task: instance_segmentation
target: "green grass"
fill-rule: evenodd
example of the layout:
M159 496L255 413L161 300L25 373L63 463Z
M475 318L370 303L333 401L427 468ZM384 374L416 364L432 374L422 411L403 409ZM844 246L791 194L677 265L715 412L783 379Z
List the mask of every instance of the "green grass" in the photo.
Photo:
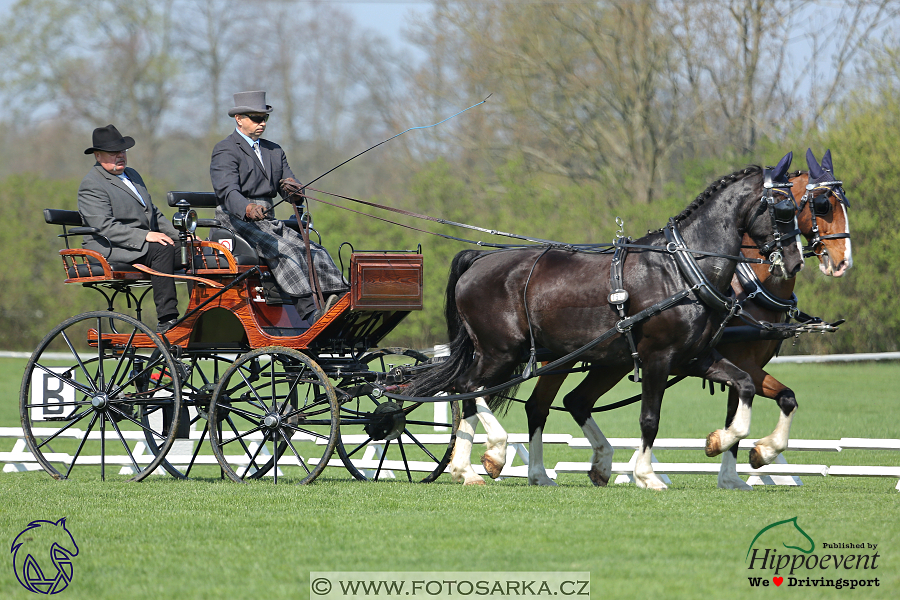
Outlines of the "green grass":
M746 598L785 594L793 598L896 598L900 592L900 494L889 479L805 478L802 488L766 487L747 493L718 490L714 476L677 476L668 492L652 493L627 484L594 489L584 475L562 474L558 489L533 488L511 479L472 489L452 484L445 477L433 485L415 485L399 482L357 483L339 469L330 469L311 486L272 486L271 481L240 485L216 479L181 481L155 476L140 484L85 481L56 482L42 473L0 474L0 533L9 544L30 520L66 518L80 549L73 581L61 598L307 598L310 571L590 571L592 598ZM801 406L791 434L794 438L898 437L895 381L900 380L900 363L851 365L775 365L770 371L795 389ZM755 534L768 524L793 517L816 542L866 542L879 544L879 567L876 571L839 573L844 577L879 577L881 587L838 591L832 588L750 589L745 554ZM710 395L695 382L687 381L667 392L660 431L661 437L703 437L724 420L725 394ZM17 396L24 361L0 360L0 426L18 426ZM900 465L897 453L846 451L839 453L788 452L788 462ZM598 422L608 437L638 437L637 405L598 415ZM778 416L773 402L757 398L751 437L769 434ZM27 598L33 595L18 584L9 560L0 571L0 598ZM563 460L588 460L587 452L547 446L547 465ZM566 414L553 413L547 431L583 435ZM515 405L501 420L510 432L525 432L524 411ZM697 452L660 452L659 460L714 461ZM624 383L603 400L612 401L637 393L637 385ZM834 570L810 576L835 576ZM629 459L620 451L615 461Z

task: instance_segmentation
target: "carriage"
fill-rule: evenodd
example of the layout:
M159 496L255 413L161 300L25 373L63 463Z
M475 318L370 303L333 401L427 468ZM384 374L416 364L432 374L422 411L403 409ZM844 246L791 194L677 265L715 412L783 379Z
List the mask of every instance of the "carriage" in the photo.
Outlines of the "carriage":
M76 211L44 210L46 223L62 226L67 248L60 251L67 283L78 284L103 294L107 309L77 315L59 324L45 337L27 363L20 394L22 428L27 444L41 467L56 478L108 476L140 480L153 473L168 473L179 478L225 476L240 482L270 476L274 481L311 482L328 466L344 466L357 480L397 477L426 482L438 477L450 459L459 412L456 402L432 404L387 401L379 395L384 386L402 383L417 369L427 368L432 359L415 350L378 347L381 342L411 311L423 309L423 259L420 248L414 251L350 251L347 277L351 289L312 325L301 318L290 299L282 297L266 266L247 242L196 211L216 207L215 194L206 192L168 192L167 203L177 210L172 222L180 232L184 270L174 276L188 286L189 304L174 328L159 336L141 321L141 304L151 288L149 268L108 262L98 251L69 247L69 237L92 233ZM295 229L304 226L295 217L284 222ZM115 309L123 304L136 313L134 317Z
M665 228L635 242L628 239L581 248L550 242L501 254L517 264L482 270L481 279L496 278L468 289L469 300L456 295L461 276L485 252L460 252L452 266L446 306L467 309L447 312L453 352L444 363L412 350L377 346L410 311L422 308L422 252L350 252L350 291L313 324L305 323L277 290L269 272L245 241L213 220L198 218L194 209L215 207L214 194L169 192L187 269L177 276L188 285L191 303L175 327L159 337L140 321L140 306L150 281L146 267L111 264L95 251L68 248L61 251L67 278L104 294L108 310L81 314L60 324L42 341L26 367L20 395L23 432L40 465L55 477L68 478L76 467L105 477L107 463L138 480L158 471L185 478L205 469L241 482L266 476L309 483L328 465L343 465L358 480L391 477L401 470L407 480L434 481L449 464L453 480L479 483L468 462L476 419L489 429L485 468L495 478L505 462L505 433L489 412L504 401L499 393L535 375L540 376L527 409L537 457L546 412L567 373L589 370L588 376L564 402L595 448L590 478L599 485L607 483L612 450L590 416L596 399L634 366L634 380L660 350L640 352L639 332L653 324L665 336L692 326L691 347L669 355L668 364L654 366L652 394L648 396L645 376L641 425L646 458L654 438L665 380L669 373L691 375L733 386L725 427L710 434L706 453L712 456L733 448L746 433L753 392L775 398L785 415L772 435L759 442L754 466L770 463L785 447L796 402L788 388L774 386L762 368L776 351L778 341L806 331L834 331L839 323L780 323L796 313L796 301L779 304L760 290L750 291L752 272L738 273L745 297L723 296L739 262L779 266L789 280L802 264L801 234L810 241L810 251L838 277L849 264L850 252L828 246L849 239L841 181L834 180L829 152L820 167L808 151L812 176L787 178L790 153L774 169L748 168L714 183ZM576 306L582 300L560 296L577 288L568 273L584 266L544 267L571 259L589 266L582 320L572 319L572 311L543 310L563 337L536 344L527 291L545 287L552 298ZM46 222L64 226L63 237L88 233L77 212L45 211ZM484 343L476 353L466 331L480 326L482 336L495 336L492 372L472 361L486 359ZM718 342L742 344L733 364L714 350ZM774 323L762 323L743 310L745 301L769 311ZM539 457L529 464L530 483L548 483ZM648 464L639 463L643 485L663 489ZM643 293L627 308L622 275ZM682 238L676 220L696 222L693 241ZM113 310L118 297L136 307L137 319ZM444 412L430 409L450 387L455 393ZM761 258L739 257L744 234ZM735 472L719 480L722 487L742 487ZM731 224L709 237L708 218ZM727 325L738 315L754 326L728 330ZM608 306L596 296L597 285L609 285ZM629 270L620 267L629 248L637 255ZM495 319L511 305L520 313L515 319ZM210 227L209 239L197 240L196 227ZM638 272L654 261L654 278ZM294 218L285 225L306 228L305 220ZM660 348L668 352L682 341L669 340ZM670 273L666 293L658 274ZM457 427L465 433L455 447ZM697 264L704 256L720 261ZM503 298L509 286L515 300Z

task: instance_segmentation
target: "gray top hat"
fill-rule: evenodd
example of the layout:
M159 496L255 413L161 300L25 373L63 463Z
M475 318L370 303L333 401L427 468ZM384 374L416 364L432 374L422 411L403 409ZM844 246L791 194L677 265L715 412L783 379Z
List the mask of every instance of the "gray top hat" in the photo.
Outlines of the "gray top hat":
M239 114L254 113L271 113L273 109L272 106L266 104L266 91L248 91L234 94L234 99L235 107L228 111L228 115L232 117Z

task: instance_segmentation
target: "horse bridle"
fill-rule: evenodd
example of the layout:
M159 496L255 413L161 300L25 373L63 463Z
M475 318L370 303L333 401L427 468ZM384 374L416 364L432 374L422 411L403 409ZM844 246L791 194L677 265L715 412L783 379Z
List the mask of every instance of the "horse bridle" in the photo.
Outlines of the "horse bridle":
M767 211L771 221L773 232L773 240L759 247L759 252L771 262L770 272L777 266L784 266L783 255L784 241L802 235L797 221L798 208L791 193L785 190L793 187L792 182L776 182L772 180L771 171L765 169L763 186L765 190L757 210L746 227L746 231L750 231L756 219ZM776 194L785 198L776 201Z
M828 198L833 193L842 205L848 207L850 206L842 187L842 181L835 180L811 184L807 184L805 192L800 202L798 212L802 212L805 206L809 205L813 237L808 246L809 255L821 256L821 252L817 252L817 247L822 246L824 240L833 239L850 239L850 233L831 234L820 236L817 222L817 218L826 216L831 209L831 203ZM825 193L815 195L816 190L825 189Z

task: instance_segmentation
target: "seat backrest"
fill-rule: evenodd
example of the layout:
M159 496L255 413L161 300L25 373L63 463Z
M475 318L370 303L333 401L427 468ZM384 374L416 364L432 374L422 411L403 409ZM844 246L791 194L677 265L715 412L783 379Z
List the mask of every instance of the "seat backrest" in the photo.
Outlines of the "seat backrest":
M215 192L197 192L169 191L167 194L167 202L170 207L175 207L180 200L185 200L190 204L192 208L214 208L218 205Z
M48 209L43 210L44 217L46 224L78 227L83 225L81 214L77 211L57 209Z

